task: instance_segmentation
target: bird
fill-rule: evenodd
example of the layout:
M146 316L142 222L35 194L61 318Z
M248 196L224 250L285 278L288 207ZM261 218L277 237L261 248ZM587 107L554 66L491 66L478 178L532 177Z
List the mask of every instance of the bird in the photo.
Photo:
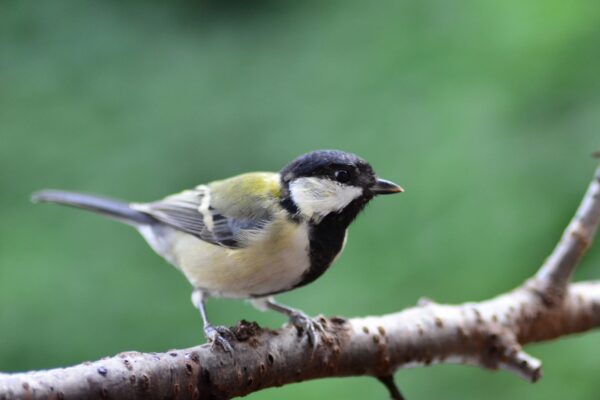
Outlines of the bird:
M43 190L32 195L32 202L56 203L95 212L135 227L153 250L182 273L192 285L192 302L202 317L204 336L211 345L232 353L233 334L228 327L211 325L206 310L206 299L215 297L245 299L260 311L271 310L284 314L310 344L317 347L319 332L323 331L322 324L300 310L276 302L272 296L304 286L316 280L330 267L341 253L346 243L348 226L375 196L400 193L405 189L390 181L379 178L369 163L355 154L338 150L316 150L297 157L278 172L251 172L197 186L152 202L143 203L129 202L81 193L56 190Z

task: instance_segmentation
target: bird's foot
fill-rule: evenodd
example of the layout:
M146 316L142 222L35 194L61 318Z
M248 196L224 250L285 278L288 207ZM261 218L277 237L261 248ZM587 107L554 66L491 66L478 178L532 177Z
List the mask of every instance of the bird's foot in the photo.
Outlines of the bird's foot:
M229 340L235 338L233 332L228 328L224 326L219 326L205 325L204 328L204 334L207 339L211 344L213 348L217 346L221 347L225 352L229 353L233 353L233 348Z
M317 348L319 341L319 333L324 333L324 328L322 324L316 320L311 318L307 315L302 312L298 311L294 311L290 316L290 321L298 330L299 334L306 334L309 342L313 348Z

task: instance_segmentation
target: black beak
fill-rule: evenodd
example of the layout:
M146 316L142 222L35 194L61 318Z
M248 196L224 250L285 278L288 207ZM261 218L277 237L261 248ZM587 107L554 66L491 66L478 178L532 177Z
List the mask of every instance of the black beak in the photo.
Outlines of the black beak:
M371 185L370 191L375 195L391 194L400 193L404 192L404 189L400 186L390 181L383 179L377 179L376 183L372 187Z

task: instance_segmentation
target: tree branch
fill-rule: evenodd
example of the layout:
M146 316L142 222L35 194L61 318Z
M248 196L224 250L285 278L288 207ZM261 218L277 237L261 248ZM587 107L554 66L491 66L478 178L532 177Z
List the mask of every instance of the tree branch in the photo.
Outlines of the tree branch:
M570 275L592 241L600 221L600 168L596 174L577 212L552 254L533 278L514 290L487 301L457 305L438 304L430 300L423 300L415 307L393 314L345 320L340 318L320 318L325 328L319 347L313 351L306 341L299 337L295 328L287 326L277 330L262 329L255 324L242 321L233 330L236 337L234 355L227 354L205 345L162 353L126 352L113 357L66 368L14 374L0 374L0 399L35 398L74 398L87 397L139 399L145 398L222 399L240 396L265 388L317 378L368 375L380 379L395 398L402 398L391 377L397 369L426 365L448 363L473 365L488 369L504 369L532 382L541 377L541 362L523 351L522 346L528 343L551 340L561 336L587 331L600 325L600 281L569 284Z
M546 301L552 303L561 301L573 271L586 251L590 246L597 230L600 217L600 168L598 168L592 181L575 215L565 230L558 244L530 283L535 288L544 296Z

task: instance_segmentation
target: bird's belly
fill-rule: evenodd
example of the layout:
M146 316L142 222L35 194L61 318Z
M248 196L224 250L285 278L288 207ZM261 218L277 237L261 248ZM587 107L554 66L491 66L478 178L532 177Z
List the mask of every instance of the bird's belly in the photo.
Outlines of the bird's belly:
M177 236L173 242L172 252L176 265L184 274L193 286L203 289L213 296L240 298L266 295L291 289L301 280L303 275L310 267L308 234L306 226L286 223L271 228L269 236L262 235L252 240L252 246L236 249L230 249L207 243L187 234L178 231L173 233Z

